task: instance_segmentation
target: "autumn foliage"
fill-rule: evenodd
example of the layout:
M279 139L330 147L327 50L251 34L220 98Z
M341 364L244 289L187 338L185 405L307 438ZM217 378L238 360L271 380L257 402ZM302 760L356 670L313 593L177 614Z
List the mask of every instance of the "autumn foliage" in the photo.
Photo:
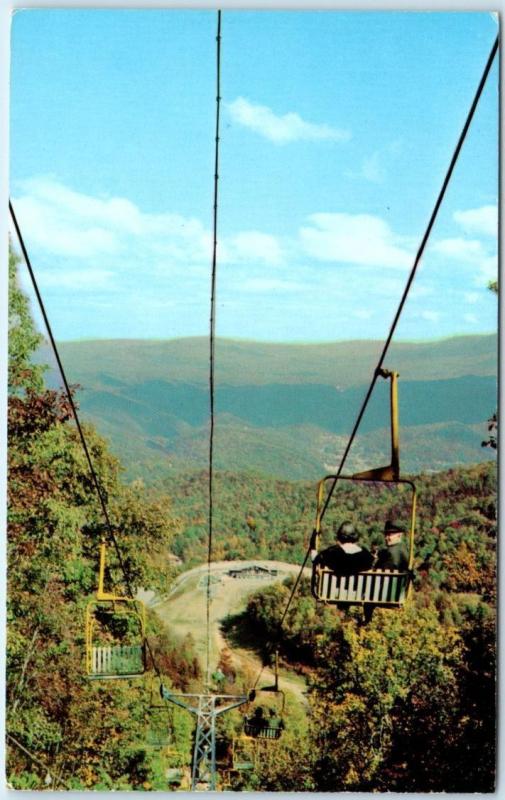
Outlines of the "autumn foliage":
M359 609L339 610L314 604L307 579L302 580L280 630L279 624L293 585L293 578L252 595L243 613L227 621L222 631L229 644L221 650L219 665L227 692L244 691L255 678L252 668L239 674L231 651L234 646L253 649L268 663L274 641L279 645L282 670L304 677L308 690L288 700L285 731L275 747L256 746L247 755L255 765L249 772L232 771L234 743L240 740L240 714L219 721L220 781L237 790L493 792L495 771L496 469L491 463L416 477L419 499L413 600L401 611L376 610L366 625ZM8 452L7 767L9 784L18 789L166 789L165 767L190 764L193 722L182 712L171 721L175 751L162 757L147 746L146 720L154 686L147 681L90 682L84 670L84 611L96 588L98 545L107 531L66 395L44 387L44 369L31 361L40 339L33 325L27 301L17 285L15 259L11 256L10 275ZM119 464L92 426L84 423L85 436L132 587L167 592L176 568L168 566L171 552L182 558L182 569L205 560L206 474L193 474L147 489L141 481L126 484ZM216 474L215 559L266 558L302 562L314 517L314 485L303 482L271 481L259 475ZM179 643L152 613L147 621L151 653L168 684L183 692L202 685L200 668L191 636ZM381 497L349 485L337 494L336 519L352 519L368 547L379 546L385 516L405 517L407 500ZM124 590L125 576L113 558L106 578L116 590Z

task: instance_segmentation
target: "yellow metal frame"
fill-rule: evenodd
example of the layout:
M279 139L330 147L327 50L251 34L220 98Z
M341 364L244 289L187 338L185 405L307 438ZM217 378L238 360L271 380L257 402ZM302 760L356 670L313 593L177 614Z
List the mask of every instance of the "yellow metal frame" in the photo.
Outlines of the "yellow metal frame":
M278 682L278 671L279 653L277 648L274 654L274 684L271 686L267 686L254 690L255 699L258 694L276 695L277 713L280 720L284 720L285 704L285 695L283 691L279 689ZM271 741L277 741L282 735L283 728L273 728L267 725L263 728L257 730L261 731L269 731L275 730L279 734L276 736L263 736L259 733L255 735L247 733L246 726L254 727L246 718L244 724L244 729L243 736L248 739Z
M145 640L146 620L146 612L144 603L136 599L104 591L106 555L106 544L102 541L100 545L100 552L98 586L95 599L91 600L87 605L85 615L86 673L91 677L98 678L115 677L119 678L128 677L127 675L95 675L92 670L93 658L93 636L96 620L95 614L98 608L103 608L111 612L118 613L117 605L123 608L125 616L132 616L132 606L140 624L139 637L143 644ZM143 672L134 674L143 674L145 670L145 663Z
M386 379L390 379L390 418L391 440L391 461L388 465L349 475L336 476L332 475L325 476L317 485L317 505L314 531L315 537L314 541L316 549L319 550L321 531L322 512L324 507L325 487L326 482L330 481L334 484L340 480L368 483L382 483L388 485L409 485L412 491L411 509L409 535L409 552L408 573L412 571L413 565L417 499L416 487L412 481L400 478L399 437L398 384L399 373L387 370L380 370L379 375ZM392 607L397 607L402 604L396 601L391 601L373 605L382 605ZM382 570L375 570L371 569L362 574L382 575ZM409 598L413 583L409 580L405 599ZM344 601L343 603L359 603L359 601ZM339 601L326 601L322 602L341 602Z
M253 771L257 768L258 754L258 739L243 734L233 737L232 742L232 752L231 756L232 764L231 769L227 772L244 772ZM240 743L243 743L244 748L252 756L248 761L245 757L240 762L237 753L237 745L240 749ZM243 764L250 764L251 766L244 767Z
M174 745L173 719L171 715L168 716L167 725L167 729L163 737L156 737L155 734L161 729L153 724L153 714L149 712L159 713L166 712L166 708L162 709L158 706L150 706L144 713L145 744L149 748L162 750L168 755L176 755L178 752Z

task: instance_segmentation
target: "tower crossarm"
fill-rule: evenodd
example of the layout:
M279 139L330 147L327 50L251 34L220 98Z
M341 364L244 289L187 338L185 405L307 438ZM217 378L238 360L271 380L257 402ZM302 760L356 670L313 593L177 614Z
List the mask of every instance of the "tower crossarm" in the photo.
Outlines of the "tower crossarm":
M197 716L197 722L193 755L192 774L192 790L216 790L216 718L221 715L248 702L249 697L244 695L209 694L173 694L162 685L160 689L160 694L163 699L176 705Z

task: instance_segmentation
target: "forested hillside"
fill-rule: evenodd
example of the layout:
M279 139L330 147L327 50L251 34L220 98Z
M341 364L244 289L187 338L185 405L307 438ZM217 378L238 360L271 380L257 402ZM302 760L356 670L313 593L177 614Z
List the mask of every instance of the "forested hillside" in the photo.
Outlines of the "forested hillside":
M218 473L215 481L216 515L214 530L214 551L216 559L257 557L299 562L303 559L315 518L316 502L316 488L313 483L303 482L271 481L259 475L228 473ZM435 559L429 568L439 574L441 554L452 554L458 543L471 539L474 554L486 552L492 560L494 554L488 534L495 536L496 514L496 470L494 464L480 464L472 467L416 477L418 504L416 562L423 565L426 559ZM340 482L327 516L339 523L348 518L356 524L366 545L380 545L384 520L392 513L408 522L408 500L406 496L398 497L351 484ZM171 497L174 510L183 523L182 531L174 536L173 549L189 566L205 560L207 530L205 513L208 493L208 480L205 472L165 482L164 488ZM327 525L328 544L332 541L331 525Z
M281 752L275 765L260 763L256 785L271 789L305 788L322 791L492 792L495 770L495 617L492 605L467 587L479 588L472 554L458 565L457 589L436 590L431 586L418 586L411 603L401 612L375 610L372 621L364 626L357 610L346 613L315 606L304 584L290 611L281 638L282 657L287 661L298 660L299 668L308 676L309 688L308 735ZM279 617L286 603L290 587L266 592L251 599L246 614L230 622L234 637L252 626L269 641L276 635Z
M403 611L375 610L372 620L365 626L359 608L341 611L313 603L307 579L303 579L279 635L279 621L284 613L293 584L290 578L283 587L272 587L251 597L245 612L229 620L225 628L231 641L241 642L252 629L268 657L273 642L279 642L282 664L294 666L307 677L309 688L308 732L305 738L298 723L299 748L293 741L285 746L276 764L260 762L255 780L238 785L271 789L305 788L322 791L492 791L494 784L495 752L495 663L496 535L495 470L487 465L419 478L419 523L416 541L414 596ZM372 546L379 542L384 513L390 512L378 498L358 499L355 489L344 491L339 501L338 520L352 519L360 526L363 541ZM401 502L391 507L400 518L406 506ZM301 495L292 494L287 503L300 501ZM285 547L278 539L272 549Z
M223 620L220 691L242 694L258 680L258 657L270 663L274 643L280 647L281 677L291 690L286 690L285 730L276 744L243 738L243 712L224 715L218 726L218 788L297 791L492 791L494 786L495 726L496 471L493 462L415 476L419 497L413 598L402 611L377 610L365 625L359 608L340 610L315 604L304 578L280 627L294 578L255 591L239 612ZM193 742L193 719L181 709L161 716L152 706L160 685L151 668L145 678L91 682L85 675L84 612L96 589L99 543L107 532L66 396L44 385L44 370L31 362L39 341L25 299L17 286L12 258L9 330L9 449L7 705L7 779L17 789L167 790L181 784L189 773ZM171 591L174 574L206 561L208 550L208 474L201 470L165 477L157 475L151 486L140 480L129 481L105 442L88 423L84 430L131 584L163 596ZM314 482L278 480L238 469L215 472L213 559L277 559L300 565L305 554L316 511ZM405 521L408 516L408 493L369 491L347 484L337 489L323 525L323 546L333 540L332 526L349 518L372 549L381 546L384 521L390 516ZM191 636L179 641L152 608L148 613L147 640L165 685L182 691L203 691L203 675ZM111 547L107 583L118 592L126 592L123 573ZM481 457L480 440L473 452L475 462Z
M217 469L238 471L250 470L288 480L315 479L338 463L381 347L380 342L357 341L315 345L284 345L218 340L216 346L216 415L215 462ZM117 341L62 343L61 350L72 381L83 386L77 394L83 413L110 441L112 450L126 465L128 477L154 483L160 478L205 467L207 456L208 424L208 353L205 339L181 339L167 342ZM485 434L485 424L496 405L496 336L459 337L426 343L396 343L391 349L387 364L400 372L400 414L402 429L403 466L408 471L438 470L493 457L479 446ZM350 456L349 469L357 470L382 457L387 447L388 406L386 385L379 381Z
M265 386L272 382L289 385L301 383L335 385L342 389L359 386L366 382L381 350L381 341L358 340L316 344L283 344L221 339L216 339L216 379L219 384L234 386L250 385ZM84 385L106 385L114 380L125 385L161 380L204 387L208 380L208 340L204 337L162 341L150 340L111 340L64 342L61 349L66 362L70 363L72 380L82 376ZM463 336L424 342L392 342L389 358L404 380L432 380L449 379L467 374L483 376L496 374L496 335L482 336ZM43 361L50 361L50 355L46 348L41 351Z
M99 543L106 530L66 396L43 387L43 369L33 366L29 358L39 338L32 325L26 301L15 283L15 260L10 259L8 515L7 704L7 776L11 786L18 789L155 788L166 785L157 752L148 746L146 711L150 688L122 681L91 682L84 675L84 613L96 587ZM109 512L133 587L147 585L162 591L166 589L166 575L157 568L165 557L177 529L167 497L152 498L135 486L125 486L120 480L120 467L95 431L86 425L85 434L99 481L109 499ZM170 684L186 690L200 674L189 643L174 642L153 615L148 622L153 649L162 651L159 659ZM191 746L191 723L181 714L173 763L186 763L186 755ZM125 594L124 577L113 558L107 577L111 587Z

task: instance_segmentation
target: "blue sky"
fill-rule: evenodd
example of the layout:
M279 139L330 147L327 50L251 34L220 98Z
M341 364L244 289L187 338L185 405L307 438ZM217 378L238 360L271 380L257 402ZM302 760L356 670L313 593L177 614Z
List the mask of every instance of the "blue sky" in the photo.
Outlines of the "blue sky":
M351 338L384 338L498 28L490 13L225 11L222 28L222 98L217 333L222 336L278 341L326 341ZM11 194L57 338L168 338L208 333L215 98L215 13L207 11L49 10L17 11L12 24ZM485 288L497 270L497 70L494 66L397 333L400 339L430 339L454 334L490 332L496 328L496 298Z

